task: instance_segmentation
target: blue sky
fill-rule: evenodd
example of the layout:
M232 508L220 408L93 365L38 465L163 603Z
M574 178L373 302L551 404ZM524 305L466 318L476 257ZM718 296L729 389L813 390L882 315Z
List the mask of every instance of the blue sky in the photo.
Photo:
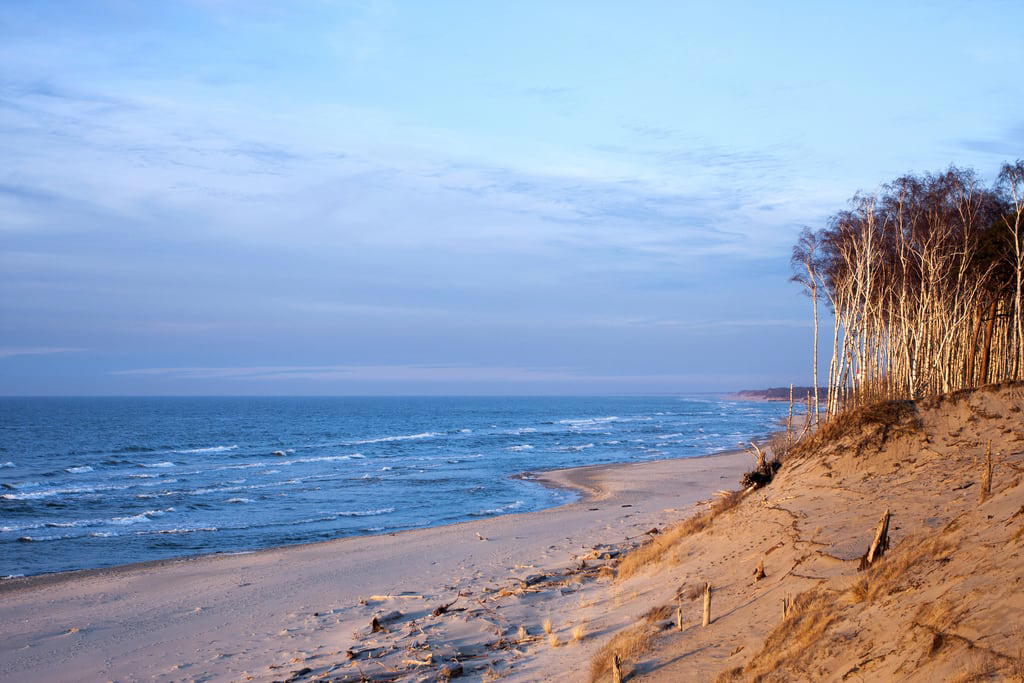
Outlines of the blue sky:
M808 381L809 304L787 280L789 247L802 225L817 225L852 195L902 173L967 164L990 178L1002 161L1024 155L1023 4L1018 2L782 3L742 2L452 2L13 0L0 5L0 394L620 393L723 390Z

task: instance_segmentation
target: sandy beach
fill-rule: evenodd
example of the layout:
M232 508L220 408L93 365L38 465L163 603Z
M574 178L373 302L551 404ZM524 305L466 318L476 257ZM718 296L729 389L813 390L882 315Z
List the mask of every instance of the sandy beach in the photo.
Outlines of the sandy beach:
M579 501L553 509L385 535L359 537L231 555L215 555L9 580L0 585L0 681L265 680L328 676L334 681L371 675L394 681L398 670L415 679L436 676L438 668L460 666L466 677L538 680L557 673L544 653L552 636L541 632L547 619L556 638L568 643L573 627L586 630L576 656L557 658L565 665L580 658L602 629L614 628L587 606L597 604L608 583L594 580L604 558L640 542L646 532L675 520L720 489L732 488L751 460L744 452L731 452L705 457L577 468L543 473L544 482L582 491ZM375 614L382 618L384 629L375 633L368 627ZM532 653L526 645L532 638L545 642ZM559 618L571 609L575 623ZM530 638L514 638L522 626Z

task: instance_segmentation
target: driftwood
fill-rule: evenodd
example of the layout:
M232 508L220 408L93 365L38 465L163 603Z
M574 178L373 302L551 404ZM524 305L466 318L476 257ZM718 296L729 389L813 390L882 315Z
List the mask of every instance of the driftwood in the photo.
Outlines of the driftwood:
M395 599L423 599L424 595L406 595L373 595L369 596L368 600L377 601L383 601Z
M889 545L888 533L891 515L890 510L887 509L883 514L878 524L874 538L868 550L862 558L860 565L861 570L865 569L872 565L878 559L883 556Z
M522 588L526 588L532 586L541 582L549 578L543 574L534 574L528 576L524 578L519 579Z
M754 574L755 580L760 580L766 577L764 567L764 563L763 558L759 563L755 569Z
M440 673L439 677L442 681L460 677L464 675L464 669L461 663L451 663L453 664L443 667Z
M404 614L398 610L374 616L371 621L370 626L371 633L374 633L386 630L384 624L400 619Z
M364 655L369 659L370 659L384 655L385 648L381 647L373 647L359 650L355 649L350 649L346 651L347 658L351 660L357 660Z
M707 627L711 622L711 593L712 591L710 582L706 582L704 590L703 613L702 626Z
M449 603L440 605L433 610L431 614L436 617L444 614L448 612L451 607L457 602L457 599Z

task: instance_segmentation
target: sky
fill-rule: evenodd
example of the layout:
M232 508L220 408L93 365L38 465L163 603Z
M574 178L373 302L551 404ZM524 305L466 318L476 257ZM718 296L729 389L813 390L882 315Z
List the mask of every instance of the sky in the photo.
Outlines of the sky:
M902 174L969 165L991 180L1001 163L1024 155L1024 2L503 2L266 0L5 0L0 15L0 395L614 394L719 391L810 382L810 303L788 279L790 247L802 226L819 226L852 196Z

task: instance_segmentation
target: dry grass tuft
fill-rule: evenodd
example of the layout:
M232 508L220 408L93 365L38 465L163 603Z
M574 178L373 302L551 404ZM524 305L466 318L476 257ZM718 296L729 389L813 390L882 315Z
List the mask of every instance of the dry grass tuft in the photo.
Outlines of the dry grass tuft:
M551 647L556 648L560 646L560 642L557 634L551 633L548 639Z
M526 642L529 638L529 634L527 630L524 626L520 625L517 632L517 640L520 642Z
M814 658L815 651L829 640L825 635L844 607L834 592L819 588L803 593L795 598L787 616L768 635L761 649L744 667L731 670L719 676L719 681L728 681L742 678L757 681L773 675L785 677L785 671L798 671ZM946 535L933 535L907 539L896 549L855 580L845 592L846 604L871 603L882 597L898 592L912 581L915 568L942 562L951 557L956 544ZM915 621L918 625L935 630L945 630L958 617L949 605L932 604L930 608L919 613Z
M846 410L831 417L813 432L793 445L788 451L793 455L812 455L825 448L834 447L840 440L854 438L853 448L859 456L868 448L881 449L891 438L922 433L923 425L916 402L900 400L896 401L884 401Z
M941 536L910 538L901 543L899 551L884 557L882 561L872 566L867 573L851 586L848 593L854 602L873 602L879 597L897 592L913 568L924 562L940 562L950 558L954 547L952 541Z
M795 667L820 641L837 617L834 596L826 591L814 590L797 595L787 617L769 633L761 650L744 667L731 670L720 675L718 681L729 681L744 675L755 681L779 671L783 667Z
M657 632L650 624L642 622L618 633L595 654L591 660L590 675L590 683L596 683L611 672L611 661L614 654L618 655L624 664L636 660L642 655L648 652L652 649L654 637Z
M542 625L543 631L547 634L551 634L553 631L553 627L551 619L545 619Z
M581 624L574 627L571 632L571 638L572 642L580 642L585 638L586 634L586 630L585 626Z
M648 611L642 618L649 623L656 623L671 618L674 613L674 608L670 605L664 605L655 607Z
M662 559L668 551L683 539L704 530L719 516L737 506L744 496L742 491L722 491L707 509L681 522L667 528L649 542L626 555L618 567L617 580L625 580Z

